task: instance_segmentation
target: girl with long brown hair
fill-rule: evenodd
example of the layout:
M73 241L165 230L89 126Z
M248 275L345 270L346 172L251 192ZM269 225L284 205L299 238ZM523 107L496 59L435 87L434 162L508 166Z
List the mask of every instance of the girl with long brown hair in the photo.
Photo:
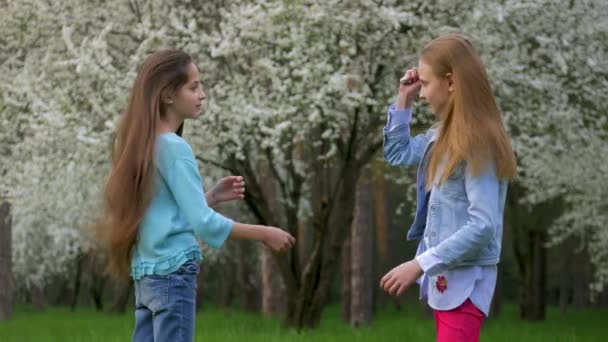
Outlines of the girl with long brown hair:
M394 165L417 165L417 209L413 224L407 235L408 240L420 240L415 259L395 267L382 278L380 286L391 295L400 295L418 280L420 287L421 298L426 298L434 313L438 341L477 341L484 317L488 315L495 287L500 253L507 181L516 175L516 164L514 155L482 61L469 40L459 34L450 34L439 37L427 44L422 51L417 68L409 69L402 79L396 103L389 108L388 122L384 132L384 160ZM412 102L418 94L436 116L436 124L425 133L411 138L409 125L412 115Z
M191 146L180 136L184 120L198 118L206 95L203 91L198 69L188 54L176 49L164 49L154 53L143 62L134 83L127 108L121 118L117 133L110 174L104 192L104 213L98 228L99 237L109 256L109 268L117 277L130 275L134 281L136 304L136 319L133 341L192 341L194 332L196 283L196 276L202 256L197 238L214 247L220 247L227 238L261 241L275 251L283 251L291 247L295 240L291 235L279 228L238 223L221 215L209 207L215 203L242 198L245 189L241 177L228 177L221 180L215 187L205 194L195 158Z

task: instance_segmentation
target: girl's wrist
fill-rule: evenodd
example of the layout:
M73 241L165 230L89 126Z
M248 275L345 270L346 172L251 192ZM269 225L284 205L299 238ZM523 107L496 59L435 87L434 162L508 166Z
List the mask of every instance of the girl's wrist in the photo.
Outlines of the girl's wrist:
M413 102L411 99L404 96L404 98L400 97L402 96L400 95L397 100L396 105L396 109L398 110L411 107Z
M259 238L258 239L259 242L265 242L268 238L269 231L268 227L261 225L256 225L255 228L256 229L258 230L258 234L257 234Z
M205 195L208 206L212 206L216 204L217 204L217 202L214 195L213 190L209 190Z

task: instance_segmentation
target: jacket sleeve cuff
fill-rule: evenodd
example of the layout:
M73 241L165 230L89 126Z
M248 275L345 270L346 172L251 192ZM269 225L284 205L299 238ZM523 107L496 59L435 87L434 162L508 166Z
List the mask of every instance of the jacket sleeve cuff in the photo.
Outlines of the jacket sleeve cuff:
M412 111L411 107L400 109L395 109L395 104L392 104L389 108L387 116L387 122L386 131L389 132L394 130L400 126L405 125L409 125L412 117Z
M433 276L446 270L447 270L447 266L443 260L436 255L434 248L430 248L421 254L415 257L415 259L418 263L424 272L425 273L430 276Z

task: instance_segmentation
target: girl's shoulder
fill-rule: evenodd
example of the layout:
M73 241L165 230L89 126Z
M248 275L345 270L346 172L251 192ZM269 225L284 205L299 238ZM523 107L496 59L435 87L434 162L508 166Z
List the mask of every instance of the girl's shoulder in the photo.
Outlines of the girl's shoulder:
M173 133L164 133L159 135L157 142L157 156L161 162L164 161L168 161L180 158L184 158L193 159L193 152L191 146L181 137Z

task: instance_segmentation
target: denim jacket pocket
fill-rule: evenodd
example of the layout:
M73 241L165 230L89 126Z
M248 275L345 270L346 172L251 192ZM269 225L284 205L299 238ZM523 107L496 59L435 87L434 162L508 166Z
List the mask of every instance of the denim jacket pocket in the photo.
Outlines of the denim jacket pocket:
M465 179L464 170L464 163L460 163L455 169L454 171L447 179L439 188L442 193L448 198L452 199L461 200L466 199Z

